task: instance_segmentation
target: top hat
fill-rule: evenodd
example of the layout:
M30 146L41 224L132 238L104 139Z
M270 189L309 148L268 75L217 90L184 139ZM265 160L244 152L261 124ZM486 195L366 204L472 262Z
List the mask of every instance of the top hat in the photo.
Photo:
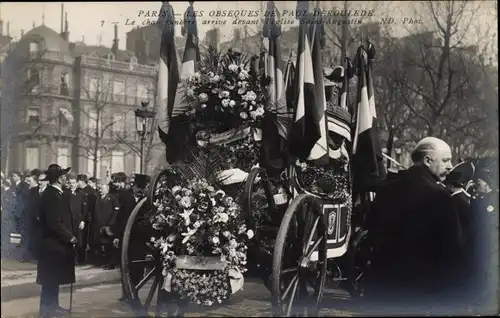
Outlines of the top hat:
M134 177L134 185L141 189L145 189L150 181L150 177L148 175L142 174L135 174Z
M56 164L51 164L45 172L45 178L41 180L44 181L49 181L50 179L57 178L68 173L71 169L71 167L65 168L67 169L62 169L61 166L60 166Z

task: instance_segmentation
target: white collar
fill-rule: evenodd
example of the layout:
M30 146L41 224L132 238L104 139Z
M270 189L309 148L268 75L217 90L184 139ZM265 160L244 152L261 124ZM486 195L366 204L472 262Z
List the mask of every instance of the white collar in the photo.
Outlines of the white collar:
M16 186L20 184L22 182L20 180L16 182Z
M56 189L61 193L63 193L63 191L61 187L57 185L53 184L49 185L53 187Z

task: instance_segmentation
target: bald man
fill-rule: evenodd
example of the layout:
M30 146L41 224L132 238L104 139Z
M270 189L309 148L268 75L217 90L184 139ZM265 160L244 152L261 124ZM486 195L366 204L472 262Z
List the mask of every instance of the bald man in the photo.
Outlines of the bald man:
M456 290L461 281L461 265L463 261L463 239L458 217L449 190L441 183L451 169L451 149L444 141L431 137L420 140L411 155L414 165L380 190L377 194L368 222L368 228L373 247L371 270L367 275L366 298L388 305L400 305L407 308L414 305L413 310L418 310L419 306L432 306L445 303Z

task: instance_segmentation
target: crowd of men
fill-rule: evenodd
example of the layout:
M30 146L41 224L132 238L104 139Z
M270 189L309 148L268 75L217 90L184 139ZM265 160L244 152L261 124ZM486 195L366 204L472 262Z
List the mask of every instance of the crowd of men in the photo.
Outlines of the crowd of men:
M124 173L113 174L109 183L100 182L83 174L70 174L70 168L63 169L56 164L51 164L46 171L35 169L24 176L17 172L12 172L10 181L2 175L2 223L12 225L3 227L4 232L21 234L20 247L22 251L21 259L25 261L37 260L37 283L41 284L40 310L43 317L64 315L67 311L59 306L59 286L75 282L75 265L85 263L103 267L103 269L113 269L119 264L121 244L123 240L125 228L129 216L139 200L144 197L146 188L150 179L148 175L136 174L131 179ZM4 245L12 243L8 238L2 237L2 257L8 256L4 251L10 250Z
M89 177L85 174L64 174L62 182L62 189L77 226L77 263L101 266L105 269L113 269L119 264L119 253L118 248L128 216L137 203L134 197L141 196L149 177L142 175L136 175L128 176L122 172L111 174L110 182L102 182L94 177ZM2 216L2 256L9 258L18 258L21 262L37 260L39 254L40 232L39 216L40 212L40 201L43 193L49 184L45 171L34 169L23 174L14 170L7 178L2 172L2 202L1 206ZM12 232L21 234L21 243L17 246L13 246L8 237ZM16 249L20 252L16 255L8 252Z

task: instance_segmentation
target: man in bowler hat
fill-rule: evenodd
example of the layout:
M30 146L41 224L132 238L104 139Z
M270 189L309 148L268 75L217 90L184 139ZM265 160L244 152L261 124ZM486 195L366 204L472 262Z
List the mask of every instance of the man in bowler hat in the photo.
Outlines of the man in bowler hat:
M65 315L68 311L59 306L59 285L71 284L75 282L75 251L74 247L78 243L76 237L78 225L74 224L74 220L71 214L71 211L67 203L64 199L62 187L62 178L71 168L62 169L58 164L51 164L46 172L45 180L49 181L49 185L43 193L40 202L40 214L41 240L40 253L37 268L37 283L41 285L40 306L40 311L41 317L54 317Z
M126 225L129 218L133 210L136 206L145 196L145 191L150 180L149 175L139 174L135 174L132 189L123 192L122 197L122 202L120 202L120 210L115 227L116 238L115 238L113 243L116 248L121 251ZM142 269L144 268L132 263L130 268L132 281L136 285L142 277ZM119 301L126 300L123 283L122 284L122 296ZM147 204L145 203L141 208L142 212ZM132 257L141 256L143 255L130 255ZM130 251L131 251L135 248L131 246Z

